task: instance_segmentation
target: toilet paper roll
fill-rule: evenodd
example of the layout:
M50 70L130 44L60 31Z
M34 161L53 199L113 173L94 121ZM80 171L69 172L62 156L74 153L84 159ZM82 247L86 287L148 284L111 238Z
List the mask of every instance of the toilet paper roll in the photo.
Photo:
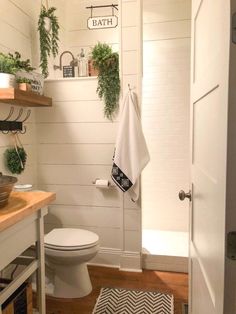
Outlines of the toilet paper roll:
M110 184L111 183L107 180L101 179L97 179L96 178L95 183L96 188L109 188Z

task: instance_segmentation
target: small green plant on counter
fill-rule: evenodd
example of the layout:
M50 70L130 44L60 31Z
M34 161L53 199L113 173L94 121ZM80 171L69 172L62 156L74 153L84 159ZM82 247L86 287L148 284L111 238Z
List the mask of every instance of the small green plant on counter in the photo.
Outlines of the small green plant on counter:
M44 5L42 5L41 10L39 17L38 24L38 28L40 40L40 66L42 70L42 73L46 79L49 73L48 70L48 57L52 54L54 58L57 56L58 52L59 30L58 18L54 15L56 8L51 6L48 10ZM46 29L46 19L49 19L50 27L51 25L51 30Z
M25 83L32 85L31 84L31 80L27 78L23 77L18 77L16 80L16 81L18 84Z
M9 170L12 174L20 174L24 171L25 167L26 159L27 159L27 155L23 147L21 147L17 146L17 151L15 147L14 148L10 148L5 151L5 155L6 165Z
M16 65L16 60L10 56L0 52L0 73L15 74L18 70L17 63Z
M97 91L99 98L104 100L105 107L104 108L104 114L109 120L113 120L118 109L119 103L120 89L119 66L119 56L117 52L112 52L112 48L108 45L104 43L99 43L92 49L92 56L94 67L99 71L98 78L98 84Z

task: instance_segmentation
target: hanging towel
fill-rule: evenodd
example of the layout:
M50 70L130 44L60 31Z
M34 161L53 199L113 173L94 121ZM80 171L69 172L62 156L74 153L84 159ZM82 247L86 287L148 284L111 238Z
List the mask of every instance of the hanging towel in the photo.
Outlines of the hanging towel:
M116 185L124 192L128 191L130 196L133 201L137 201L139 197L139 178L142 171L149 161L150 158L145 139L142 130L136 94L130 90L124 100L123 110L121 114L116 143L111 176Z

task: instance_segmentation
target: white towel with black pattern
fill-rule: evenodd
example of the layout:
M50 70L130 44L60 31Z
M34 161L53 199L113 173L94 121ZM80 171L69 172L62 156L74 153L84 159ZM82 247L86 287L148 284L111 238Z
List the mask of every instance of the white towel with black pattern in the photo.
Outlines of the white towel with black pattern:
M136 94L130 90L125 99L121 115L116 142L115 151L113 159L112 173L111 177L118 187L124 192L128 192L133 201L137 201L139 197L139 178L142 171L149 161L150 158L145 139L143 133L140 118Z

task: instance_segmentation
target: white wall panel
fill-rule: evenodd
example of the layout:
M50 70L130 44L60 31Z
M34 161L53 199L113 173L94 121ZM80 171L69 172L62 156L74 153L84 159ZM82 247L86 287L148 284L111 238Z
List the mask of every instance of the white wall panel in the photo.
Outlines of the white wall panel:
M45 108L37 109L37 116L38 122L43 123L48 122L55 123L62 122L66 123L75 122L107 122L107 120L104 116L104 103L99 100L94 100L92 101L75 101L67 102L69 101L61 102L54 102L53 107L49 108ZM86 104L86 110L84 109Z
M123 54L123 74L126 75L130 75L137 74L137 71L138 57L136 49L135 51L125 51Z
M78 164L99 165L112 165L112 157L114 153L114 144L91 144L85 143L87 144L41 144L38 150L38 158L39 164L64 165L62 164L74 165Z
M119 192L116 188L104 189L99 189L93 186L64 185L39 185L39 188L47 191L51 191L57 193L57 197L53 204L64 205L73 205L94 206L120 207L120 196Z
M189 0L147 0L149 1L144 0L144 5L145 13L143 17L143 21L145 24L161 22L172 21L185 20L183 19L189 20L189 19L191 12L191 1Z
M49 213L46 218L46 223L55 223L55 221L69 225L73 225L78 224L85 227L87 226L100 227L120 228L122 227L121 214L121 209L119 208L110 207L88 206L73 206L49 205Z
M114 143L117 127L117 123L89 123L74 123L66 124L68 123L46 124L38 124L37 131L38 133L39 143L74 143L76 144L81 143Z
M190 20L185 20L181 21L174 21L163 23L159 23L145 24L144 27L144 40L161 40L168 39L183 38L190 37L190 31L191 25Z
M53 98L53 102L61 101L59 102L70 101L85 101L98 100L98 96L96 92L97 86L97 80L93 78L89 78L82 79L78 78L74 79L75 78L65 80L61 80L55 81L56 80L46 82L45 87L45 94Z
M105 179L110 180L111 170L111 165L106 166L104 165L39 165L38 169L39 171L38 178L39 184L67 184L88 185L92 185L92 183L96 178L101 178Z

